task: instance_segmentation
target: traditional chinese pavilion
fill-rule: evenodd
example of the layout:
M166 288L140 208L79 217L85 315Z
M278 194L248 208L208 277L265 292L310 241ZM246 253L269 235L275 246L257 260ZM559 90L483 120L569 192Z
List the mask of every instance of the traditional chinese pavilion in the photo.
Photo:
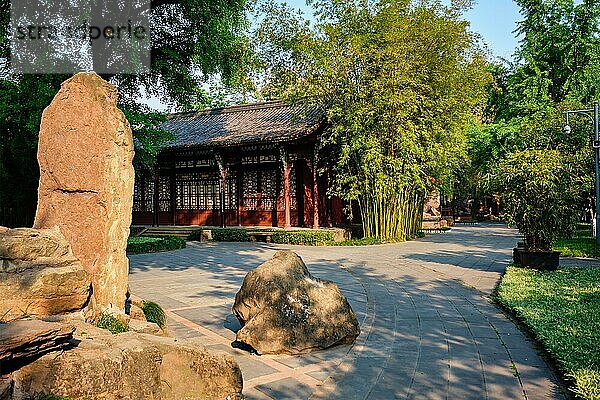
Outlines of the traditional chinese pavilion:
M155 171L139 172L136 178L134 196L133 225L171 225L309 227L330 226L344 222L343 205L339 199L326 197L327 176L319 176L316 171L319 166L318 148L321 134L325 128L324 114L314 106L292 105L279 101L212 109L196 112L172 114L162 127L174 134L175 140L159 154Z

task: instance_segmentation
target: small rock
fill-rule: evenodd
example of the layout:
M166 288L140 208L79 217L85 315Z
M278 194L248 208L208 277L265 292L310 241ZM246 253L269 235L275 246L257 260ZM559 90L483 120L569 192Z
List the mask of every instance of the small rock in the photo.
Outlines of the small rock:
M240 290L236 295L233 311L243 327L236 333L236 340L250 346L260 354L300 354L319 349L325 349L335 345L353 342L361 331L356 316L348 302L334 283L316 279L311 275L300 257L291 251L278 251L273 258L247 274Z
M146 318L142 308L134 304L131 304L130 309L130 314L129 314L132 320L135 319L135 320L146 321Z

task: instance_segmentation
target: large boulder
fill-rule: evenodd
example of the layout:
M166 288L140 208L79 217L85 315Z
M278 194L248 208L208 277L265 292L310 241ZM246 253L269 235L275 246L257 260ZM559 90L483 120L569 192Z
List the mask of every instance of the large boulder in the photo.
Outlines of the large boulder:
M278 251L273 258L247 274L240 290L236 295L233 311L242 325L236 336L236 340L250 346L262 354L300 354L319 349L325 349L335 345L353 342L360 332L359 326L356 316L348 302L335 283L317 279L311 275L301 258L291 251Z
M107 400L126 399L194 400L205 399L241 399L243 383L240 369L232 357L223 353L208 352L196 339L180 341L174 339L130 332L114 335L88 324L79 322L74 340L75 347L67 351L49 353L9 375L12 382L12 392L9 399L30 399L29 395L40 394L53 394L81 400L103 399Z
M4 324L0 324L0 375L5 374L19 366L23 363L49 352L63 349L69 346L75 330L71 325L33 320L22 320Z
M60 90L51 103L43 112L39 137L38 152L40 175L38 194L38 204L34 228L49 228L57 225L70 243L75 255L92 278L94 303L101 308L113 304L123 309L127 290L128 260L125 253L132 211L134 176L132 162L134 151L131 129L123 113L116 107L117 89L91 71L77 74L63 83Z
M0 322L6 322L26 317L60 314L81 309L86 303L90 295L90 277L77 258L73 255L70 245L57 227L50 229L33 229L29 228L7 229L0 233Z

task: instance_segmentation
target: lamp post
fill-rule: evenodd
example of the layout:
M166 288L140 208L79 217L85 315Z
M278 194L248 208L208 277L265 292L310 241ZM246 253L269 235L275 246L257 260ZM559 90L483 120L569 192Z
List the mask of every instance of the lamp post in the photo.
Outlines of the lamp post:
M594 135L593 146L595 157L595 199L596 209L594 225L594 232L596 239L596 243L600 244L600 219L600 169L599 165L600 153L599 122L599 108L598 101L594 101L594 107L590 109L572 110L564 112L566 123L564 130L567 135L571 133L571 128L569 125L569 115L574 114L581 114L586 116L591 119L594 125Z

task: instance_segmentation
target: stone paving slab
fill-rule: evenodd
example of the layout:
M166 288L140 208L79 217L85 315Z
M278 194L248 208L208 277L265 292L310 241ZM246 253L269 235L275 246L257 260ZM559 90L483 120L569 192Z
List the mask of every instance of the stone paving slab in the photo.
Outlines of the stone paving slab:
M244 393L248 399L474 399L566 399L562 387L529 340L491 302L489 297L510 260L512 248L517 240L516 232L497 225L489 226L455 227L451 232L407 243L361 247L310 247L271 245L254 243L189 243L186 249L164 253L131 256L130 286L136 295L160 303L167 311L170 334L176 337L201 337L208 348L227 352L237 359L244 377ZM315 276L336 282L355 310L361 324L361 333L354 344L301 356L258 356L230 346L240 325L230 311L234 297L246 273L271 257L276 250L290 248L300 255Z

